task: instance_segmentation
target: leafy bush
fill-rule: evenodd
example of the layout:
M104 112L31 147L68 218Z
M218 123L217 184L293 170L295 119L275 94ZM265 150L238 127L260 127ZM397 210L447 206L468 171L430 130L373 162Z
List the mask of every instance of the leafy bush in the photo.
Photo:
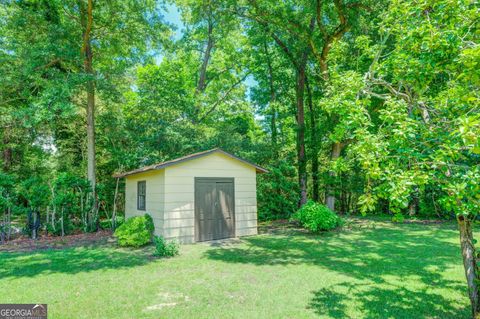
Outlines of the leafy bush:
M314 232L331 230L339 226L343 223L340 217L338 217L335 213L325 206L318 203L311 201L309 201L302 207L292 216L292 220L296 220L305 228L309 230Z
M46 229L49 234L54 234L52 235L60 236L62 233L62 226L61 219L56 219L53 224L50 222L46 224ZM65 217L65 218L63 226L64 230L64 234L67 235L72 234L72 233L76 228L71 219L66 216Z
M398 223L403 223L405 218L404 218L403 214L399 213L395 213L393 217L392 216L392 221Z
M153 237L154 227L153 220L151 216L147 214L143 216L138 216L127 219L120 227L118 227L114 234L115 237L117 237L119 245L124 246L141 247L151 242Z
M155 236L154 238L154 242L156 250L154 254L154 255L162 257L171 257L175 256L179 254L179 246L177 242L173 241L167 241L161 236Z

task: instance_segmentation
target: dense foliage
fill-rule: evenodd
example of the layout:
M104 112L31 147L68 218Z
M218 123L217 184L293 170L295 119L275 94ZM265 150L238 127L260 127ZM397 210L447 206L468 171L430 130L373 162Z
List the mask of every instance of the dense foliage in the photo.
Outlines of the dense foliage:
M148 214L141 216L137 216L129 218L120 226L115 231L114 235L118 240L118 244L121 246L139 247L143 246L152 242L153 235L154 231L154 225L152 217Z
M313 232L326 231L334 229L343 223L342 222L341 218L334 212L324 205L311 201L309 201L293 214L292 219L299 222L303 227Z
M100 221L99 227L104 230L112 229L114 224L116 229L117 228L123 224L125 220L123 216L116 216L116 217L114 220L113 218L107 219Z
M296 188L296 184L294 180L296 172L294 167L285 161L278 161L275 166L273 165L268 167L270 173L259 176L258 191L258 216L260 220L272 220L285 218L289 218L297 209L298 196Z

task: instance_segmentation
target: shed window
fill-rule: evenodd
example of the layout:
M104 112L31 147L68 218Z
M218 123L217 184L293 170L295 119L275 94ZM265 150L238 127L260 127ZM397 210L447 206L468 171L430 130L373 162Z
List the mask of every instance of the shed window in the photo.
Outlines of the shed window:
M139 181L137 184L137 209L140 210L146 210L146 181Z

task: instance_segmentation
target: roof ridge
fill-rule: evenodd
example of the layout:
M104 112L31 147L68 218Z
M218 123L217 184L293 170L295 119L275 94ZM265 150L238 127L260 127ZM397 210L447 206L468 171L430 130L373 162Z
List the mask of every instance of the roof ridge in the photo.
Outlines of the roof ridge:
M218 151L234 159L236 159L244 163L255 167L257 172L264 173L269 172L265 169L249 161L236 156L230 153L225 151L219 147L199 152L184 156L166 161L153 164L136 169L129 171L121 173L117 173L112 176L118 178L145 172L152 170L156 170L164 168L184 161L193 159L207 155Z

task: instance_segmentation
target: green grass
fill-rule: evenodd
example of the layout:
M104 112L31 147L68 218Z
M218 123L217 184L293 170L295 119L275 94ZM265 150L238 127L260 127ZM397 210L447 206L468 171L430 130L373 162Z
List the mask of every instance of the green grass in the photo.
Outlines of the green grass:
M113 247L86 247L28 253L0 253L0 287L2 303L48 303L50 318L409 318L469 318L469 307L455 224L427 225L410 224L396 225L376 220L368 227L310 236L296 231L245 238L241 242L222 246L202 244L181 246L181 256L169 259L156 259L151 257L151 251L118 249Z

